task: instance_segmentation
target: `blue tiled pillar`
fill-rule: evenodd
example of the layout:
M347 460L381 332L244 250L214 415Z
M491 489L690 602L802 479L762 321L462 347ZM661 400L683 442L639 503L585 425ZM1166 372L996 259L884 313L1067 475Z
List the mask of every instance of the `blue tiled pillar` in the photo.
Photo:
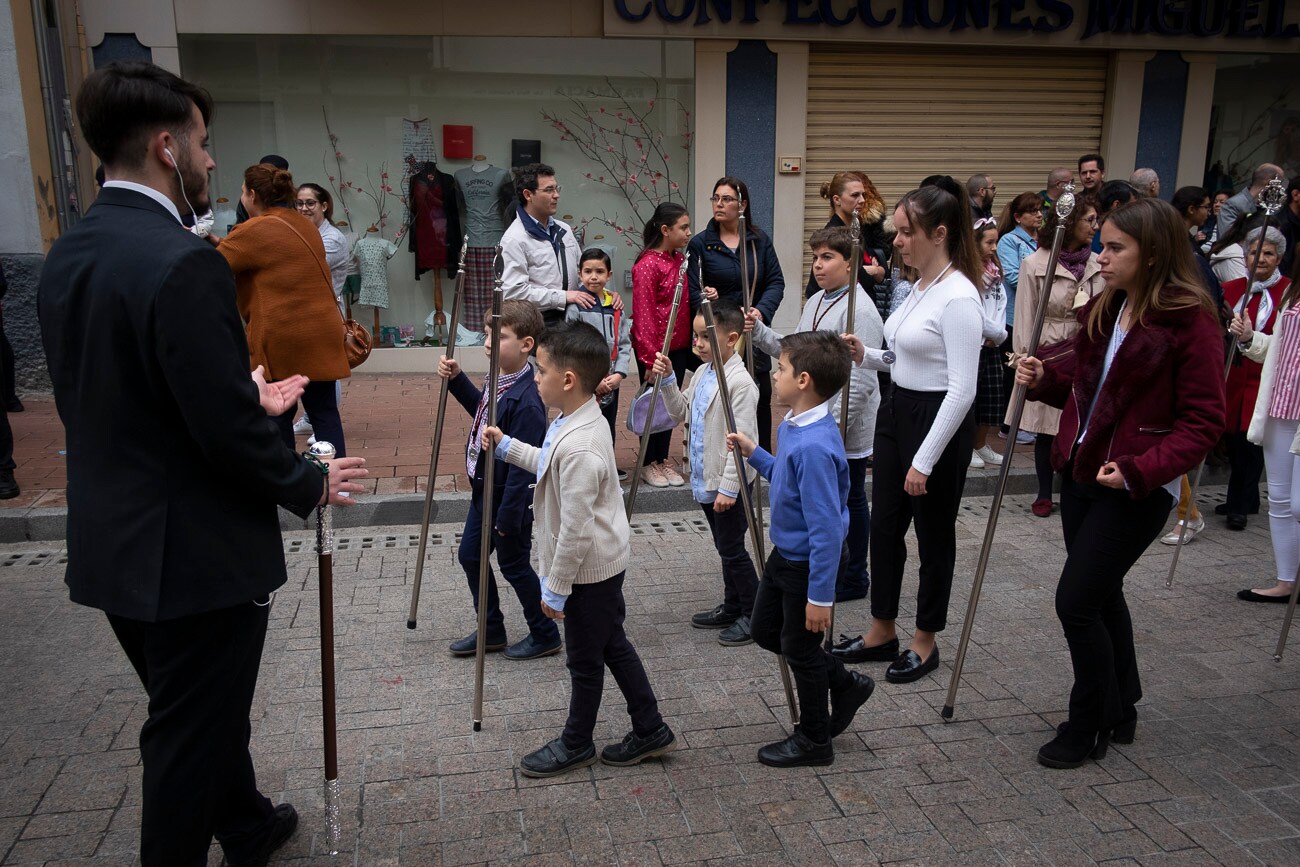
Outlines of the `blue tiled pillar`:
M1160 51L1146 64L1143 87L1141 116L1138 135L1136 166L1154 168L1161 179L1161 199L1170 200L1176 187L1188 77L1188 65L1176 51Z
M726 171L746 182L754 201L753 212L759 226L770 234L773 218L773 180L775 173L775 136L776 114L777 58L761 40L743 40L727 57L727 96ZM698 182L711 185L716 178L700 178Z

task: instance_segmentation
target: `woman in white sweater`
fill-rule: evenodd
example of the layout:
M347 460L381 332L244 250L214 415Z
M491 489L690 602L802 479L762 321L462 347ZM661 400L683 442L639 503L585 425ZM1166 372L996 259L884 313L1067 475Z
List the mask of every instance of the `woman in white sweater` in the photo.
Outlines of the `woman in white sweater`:
M879 407L874 444L871 554L875 575L871 586L872 624L866 635L840 642L832 652L844 661L892 661L885 675L890 682L907 684L938 668L937 632L944 630L956 556L955 523L973 446L973 406L984 317L981 295L975 284L982 278L966 193L956 185L922 187L902 197L894 215L896 249L920 275L909 297L886 321L883 336L896 358L891 368L892 388ZM920 562L916 626L909 648L900 655L896 626L906 555L906 532L915 520ZM866 363L875 367L873 354L867 353ZM861 357L861 342L854 351Z

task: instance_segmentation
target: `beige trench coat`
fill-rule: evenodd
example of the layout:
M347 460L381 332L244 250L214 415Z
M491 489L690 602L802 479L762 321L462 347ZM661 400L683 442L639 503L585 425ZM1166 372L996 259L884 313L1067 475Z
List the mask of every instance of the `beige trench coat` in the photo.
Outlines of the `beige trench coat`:
M1091 298L1101 293L1105 285L1100 276L1097 256L1093 253L1086 263L1082 278L1078 280L1060 263L1056 268L1039 346L1051 345L1073 336L1079 328L1074 309L1074 300L1080 288ZM1026 353L1037 311L1037 302L1043 286L1050 250L1041 248L1023 260L1017 286L1012 340L1016 353ZM1061 411L1038 401L1027 401L1023 413L1020 429L1028 432L1057 435Z

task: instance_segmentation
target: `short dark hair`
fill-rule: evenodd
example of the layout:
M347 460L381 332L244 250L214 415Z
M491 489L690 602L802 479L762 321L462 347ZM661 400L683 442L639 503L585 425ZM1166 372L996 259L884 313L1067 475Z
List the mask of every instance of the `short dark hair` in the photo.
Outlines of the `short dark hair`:
M525 191L536 193L539 188L539 178L546 176L555 177L555 171L550 165L539 163L532 163L513 170L514 185L520 206L526 205L527 201L524 195Z
M545 330L537 340L538 349L545 347L553 364L564 370L574 371L581 388L585 394L593 394L600 381L610 373L610 349L605 337L591 325L584 322L576 321L558 323Z
M1084 164L1088 162L1096 162L1099 170L1105 173L1105 161L1101 154L1094 153L1089 153L1079 157L1078 162L1078 167L1081 172Z
M86 77L77 96L77 117L83 135L92 151L106 166L137 169L144 165L146 140L160 129L166 129L179 139L187 138L192 128L192 109L197 106L205 125L211 122L213 99L206 90L151 63L140 61L120 61L101 67Z
M1200 206L1201 202L1209 198L1209 193L1203 187L1195 186L1186 186L1177 189L1171 200L1171 204L1181 217L1186 217L1189 210Z
M815 252L820 249L829 249L839 254L847 260L852 260L853 236L850 228L839 226L834 226L814 231L809 240L809 249Z
M824 400L828 400L845 386L849 379L852 362L849 349L838 335L831 331L818 330L793 333L781 339L781 353L787 357L795 376L806 372L812 380L814 392Z
M1126 181L1120 180L1112 180L1103 184L1097 194L1099 215L1103 217L1116 207L1134 200L1140 197L1138 191Z
M733 332L744 335L745 315L740 306L730 301L720 300L710 304L715 324L720 329L720 333L729 333Z
M536 344L547 327L535 303L519 299L505 300L502 306L501 327L510 329L517 339L521 340L531 336ZM492 315L490 307L485 314L484 322L485 328L490 328Z
M599 248L592 247L583 251L580 257L578 266L580 271L583 262L592 261L601 261L604 265L607 271L612 271L612 262L607 252Z

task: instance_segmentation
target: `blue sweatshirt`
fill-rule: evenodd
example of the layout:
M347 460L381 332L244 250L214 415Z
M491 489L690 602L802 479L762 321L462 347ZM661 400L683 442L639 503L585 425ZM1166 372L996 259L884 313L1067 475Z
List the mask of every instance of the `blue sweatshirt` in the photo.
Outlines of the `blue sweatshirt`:
M781 555L790 561L807 561L809 565L808 602L827 607L833 604L842 548L849 526L847 503L849 484L847 459L838 427L824 404L783 421L778 430L779 454L775 457L760 447L756 448L747 462L770 482L769 501L772 505L769 530L772 542Z

